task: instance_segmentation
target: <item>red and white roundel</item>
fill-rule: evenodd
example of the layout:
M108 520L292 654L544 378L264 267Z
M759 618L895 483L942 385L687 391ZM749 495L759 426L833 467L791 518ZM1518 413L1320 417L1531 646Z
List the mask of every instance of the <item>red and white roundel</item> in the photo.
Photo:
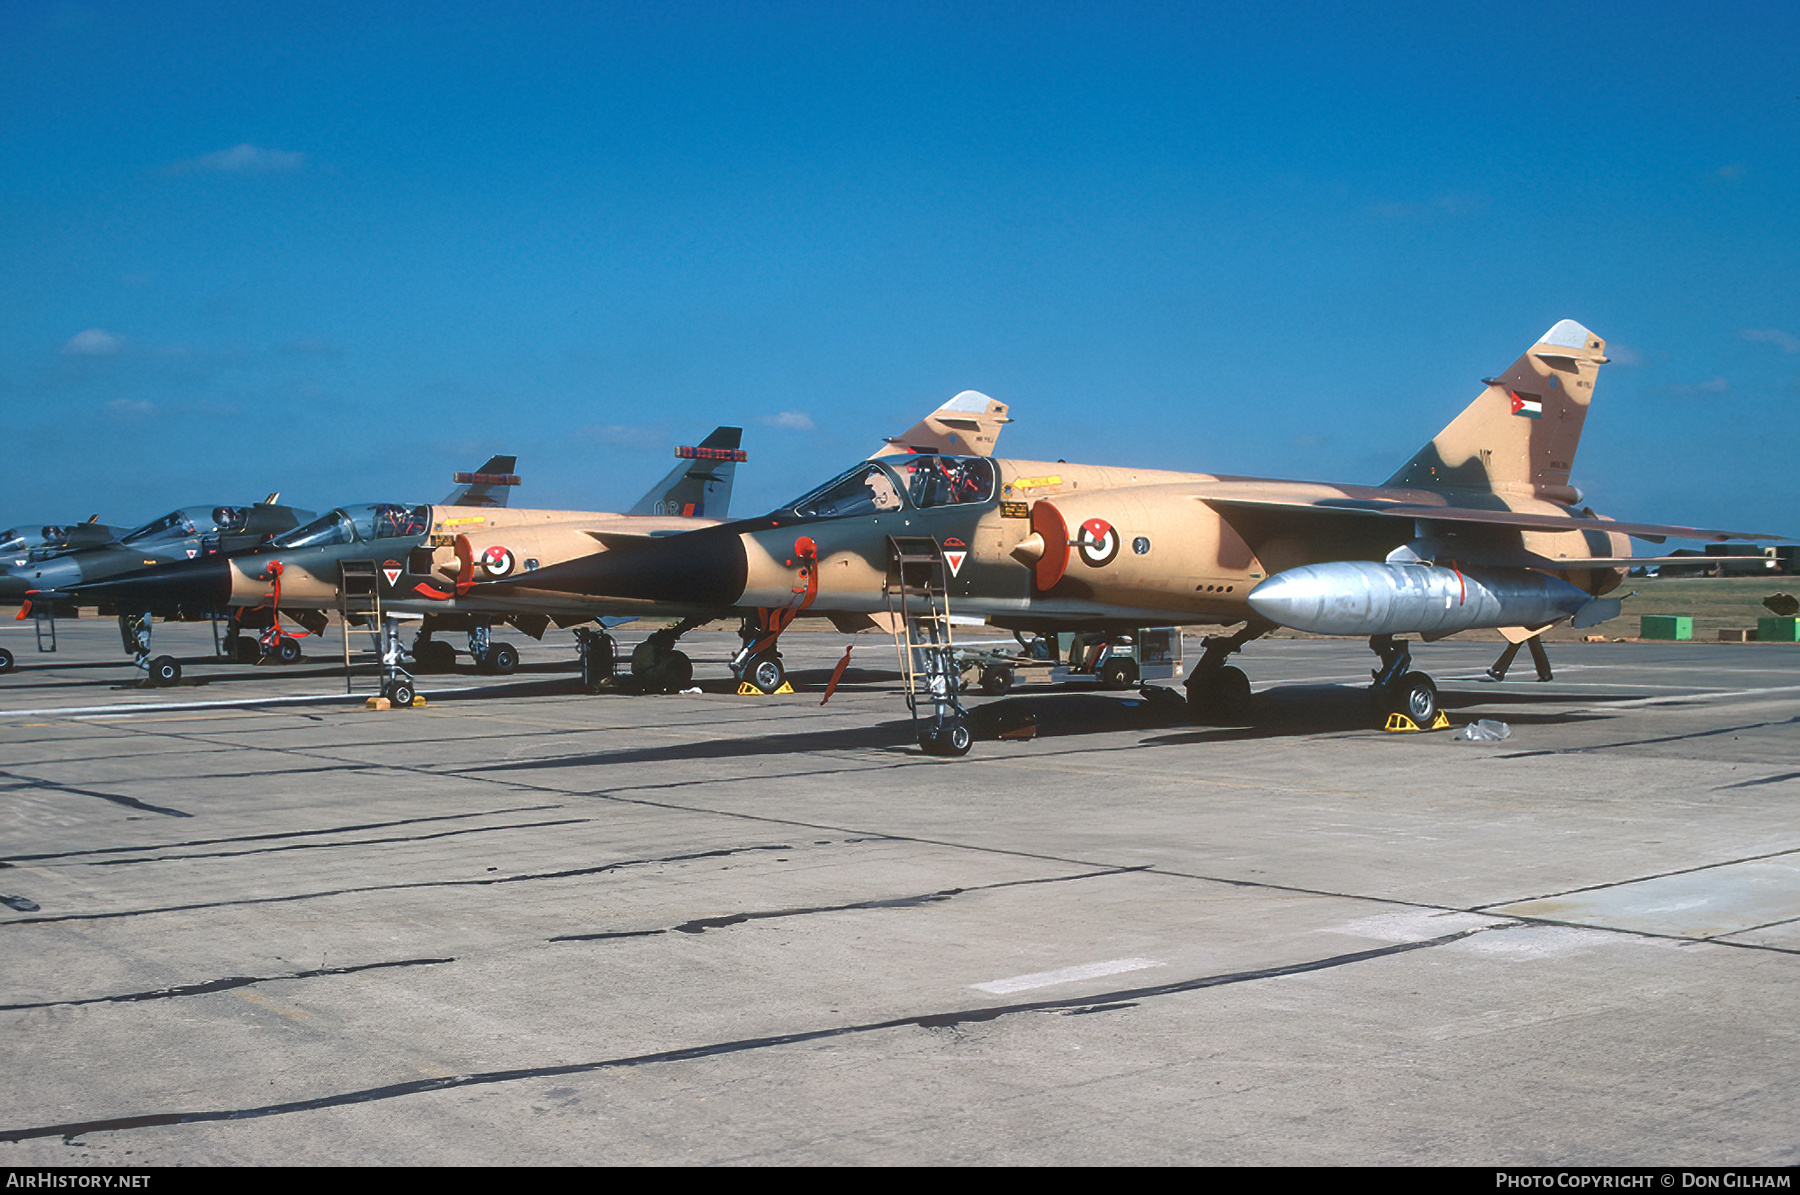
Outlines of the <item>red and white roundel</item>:
M1119 535L1110 524L1098 517L1082 522L1076 543L1083 562L1091 567L1102 567L1110 563L1118 554L1120 543Z
M498 578L509 575L513 570L515 563L513 554L503 546L497 544L485 549L480 558L480 563L489 576Z

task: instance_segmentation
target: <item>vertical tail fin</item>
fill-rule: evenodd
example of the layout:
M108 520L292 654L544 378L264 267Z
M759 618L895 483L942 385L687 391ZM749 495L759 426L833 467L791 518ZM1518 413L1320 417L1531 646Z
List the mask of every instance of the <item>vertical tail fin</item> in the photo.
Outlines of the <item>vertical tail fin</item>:
M742 428L718 427L697 446L676 447L674 454L683 461L647 492L626 514L645 515L726 518L735 477L735 465L748 458L740 448Z
M448 506L502 507L507 505L511 488L521 484L520 478L513 474L517 457L510 455L494 455L480 469L472 473L454 473L453 480L459 485L437 505Z
M1505 372L1487 380L1485 392L1386 482L1385 486L1432 489L1455 488L1524 494L1571 504L1580 498L1568 481L1599 366L1606 363L1604 341L1577 322L1565 319L1555 325Z
M1007 405L976 391L966 390L957 395L902 435L889 438L875 455L879 457L907 453L938 453L948 455L988 456L992 454L1000 431L1009 421Z

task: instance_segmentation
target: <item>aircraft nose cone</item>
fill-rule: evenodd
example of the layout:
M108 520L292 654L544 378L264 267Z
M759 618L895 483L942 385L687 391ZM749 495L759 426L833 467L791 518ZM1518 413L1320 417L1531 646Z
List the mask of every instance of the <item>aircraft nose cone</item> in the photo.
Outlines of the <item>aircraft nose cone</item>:
M231 593L231 566L223 556L191 561L182 561L75 586L70 588L82 604L104 602L125 609L153 610L179 606L191 609L222 609L228 604Z

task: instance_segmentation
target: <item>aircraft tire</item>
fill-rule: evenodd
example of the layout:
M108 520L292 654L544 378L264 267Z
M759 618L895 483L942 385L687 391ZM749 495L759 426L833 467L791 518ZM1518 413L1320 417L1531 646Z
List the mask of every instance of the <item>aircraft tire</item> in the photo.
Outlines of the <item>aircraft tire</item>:
M968 754L974 738L967 722L959 717L942 724L930 727L920 733L921 748L925 754L944 757L958 757Z
M984 694L992 696L1004 695L1012 689L1015 681L1015 674L1010 667L1001 666L985 669L981 675L980 686Z
M412 685L405 681L396 681L388 687L386 694L393 708L411 708L415 693Z
M259 659L261 654L259 645L253 637L239 636L234 643L234 657L236 662L240 664L255 664Z
M15 666L15 658L11 652L4 648L0 648L0 674L8 673L14 670Z
M284 636L278 640L272 653L280 663L286 664L298 663L302 658L302 650L297 640Z
M1191 678L1188 687L1189 708L1194 720L1205 723L1242 722L1250 713L1252 693L1247 675L1235 667L1227 666L1215 670L1198 672Z
M690 684L693 674L693 666L691 660L685 653L678 650L671 650L661 659L655 674L655 688L659 691L667 693L676 693Z
M1109 690L1122 690L1135 688L1139 677L1139 671L1135 662L1129 659L1116 659L1108 661L1102 668L1101 679L1102 687Z
M745 679L762 693L771 694L777 691L786 680L784 666L778 657L772 654L765 654L751 660L745 672Z
M484 660L485 670L497 675L510 675L516 670L519 660L517 649L505 642L495 642L491 644Z
M1393 689L1393 710L1406 715L1421 728L1428 728L1439 712L1438 693L1434 682L1430 676L1422 672L1413 671L1403 675Z
M148 667L148 676L153 687L166 687L175 685L180 680L181 670L179 663L172 656L164 655L151 660Z

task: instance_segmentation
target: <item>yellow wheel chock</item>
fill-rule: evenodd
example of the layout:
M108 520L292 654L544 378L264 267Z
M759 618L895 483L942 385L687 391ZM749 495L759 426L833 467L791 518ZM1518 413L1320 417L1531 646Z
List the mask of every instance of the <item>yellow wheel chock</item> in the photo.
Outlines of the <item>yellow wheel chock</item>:
M795 692L790 683L785 681L771 693L766 694L749 682L741 682L736 693L741 696L757 696L787 694L791 694Z
M1419 732L1425 730L1437 730L1449 728L1450 724L1444 713L1440 709L1429 727L1421 727L1407 715L1400 713L1389 713L1384 729L1390 732Z

